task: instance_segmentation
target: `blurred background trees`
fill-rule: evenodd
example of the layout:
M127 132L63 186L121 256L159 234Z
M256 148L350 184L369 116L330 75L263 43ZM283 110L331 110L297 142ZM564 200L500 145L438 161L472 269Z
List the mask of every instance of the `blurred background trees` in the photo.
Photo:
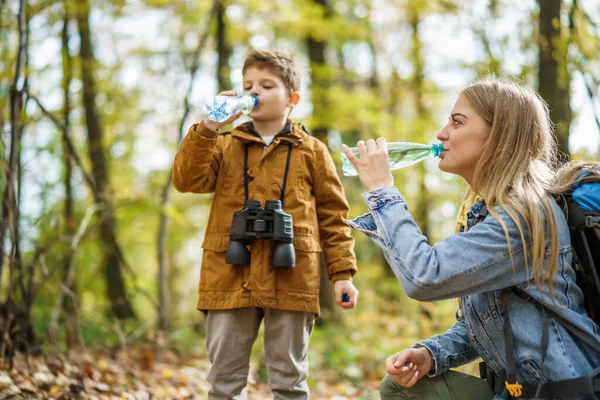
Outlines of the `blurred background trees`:
M220 90L241 87L241 65L250 48L278 48L294 55L302 70L302 101L291 116L327 144L338 164L340 144L384 135L389 141L434 142L438 127L443 124L459 90L476 77L491 75L514 75L536 87L549 103L560 149L567 157L599 160L600 135L600 3L577 0L488 0L476 1L386 0L106 0L1 0L0 7L0 195L2 199L0 229L0 356L38 351L41 344L58 351L75 345L116 346L159 335L173 344L187 341L201 348L204 318L195 309L203 234L212 197L208 195L182 195L171 189L171 162L183 133L203 116L203 104ZM417 303L407 298L377 248L363 236L356 234L359 271L355 281L361 293L358 309L341 313L334 305L330 283L322 284L323 314L314 338L314 363L325 368L360 362L379 371L386 356L420 338L445 330L453 321L455 302ZM459 179L437 171L435 159L394 173L397 185L407 198L416 220L433 242L453 233L455 214L465 188ZM358 178L342 178L353 216L365 212ZM341 338L332 345L330 335Z

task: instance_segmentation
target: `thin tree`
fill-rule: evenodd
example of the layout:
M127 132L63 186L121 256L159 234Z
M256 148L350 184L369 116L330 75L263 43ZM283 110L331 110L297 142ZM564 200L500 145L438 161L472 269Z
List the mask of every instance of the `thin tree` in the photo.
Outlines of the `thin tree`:
M567 67L566 50L567 46L560 45L564 39L563 28L561 22L561 0L538 0L539 8L539 25L538 50L539 54L538 89L541 95L548 103L551 119L555 125L555 133L560 151L568 158L569 152L568 146L570 125L572 118L570 103L570 87L571 77Z
M10 90L10 143L8 164L6 170L6 180L5 189L2 195L2 220L6 222L0 225L0 276L2 272L2 267L5 253L7 255L9 273L8 292L5 301L0 308L0 358L8 355L12 364L12 357L16 351L22 351L29 352L36 341L35 334L31 325L30 308L33 300L31 290L27 289L25 272L21 263L19 245L20 240L19 227L19 197L21 181L20 176L20 145L23 125L22 118L27 88L28 42L28 30L27 5L25 0L20 0L17 17L18 23L18 48L13 79ZM8 228L11 246L9 252L5 247L5 235ZM22 295L17 299L16 293ZM30 276L29 283L34 279Z
M64 131L62 137L63 159L64 170L63 181L65 194L63 215L64 237L71 238L75 233L75 222L73 210L73 188L72 184L73 174L73 162L69 147L68 138L70 134L70 120L71 106L69 89L72 79L72 58L69 52L69 34L68 29L70 21L70 0L63 0L64 14L61 35L63 76L62 80L63 98L63 123ZM79 331L78 312L76 304L77 292L75 277L75 265L73 261L74 255L72 249L68 247L63 266L63 286L60 305L65 316L65 335L66 344L69 348L76 343Z
M167 257L166 238L168 230L168 217L164 210L169 200L169 196L172 184L172 167L166 181L161 189L159 226L157 238L158 258L158 280L157 285L159 293L158 316L160 330L166 330L168 326L167 312L168 308L167 273ZM222 0L215 0L209 13L207 19L199 36L198 44L191 58L191 64L189 68L189 81L187 90L184 99L184 110L178 126L178 137L177 144L183 139L184 126L191 109L189 99L194 85L196 74L200 65L200 56L207 42L210 32L210 28L219 8L222 7Z
M231 87L229 62L232 49L228 41L227 32L227 24L225 11L226 11L226 0L216 1L217 5L217 13L216 17L217 21L217 49L218 57L217 72L218 92L232 88Z
M96 62L93 52L89 20L90 7L89 0L76 0L76 16L79 30L80 42L80 55L81 75L83 86L83 102L87 131L89 156L93 167L92 172L95 184L100 196L100 202L98 214L101 240L105 257L103 262L105 282L112 313L118 318L122 319L136 317L127 295L122 270L123 261L116 237L116 221L114 203L110 182L109 171L103 146L103 132L100 120L100 116L95 102L96 96L96 83L94 75L94 67Z
M414 137L418 142L424 143L426 134L425 129L429 124L430 114L425 106L424 95L426 90L425 79L425 63L422 48L422 44L420 36L421 12L422 1L411 1L408 5L408 20L412 33L411 37L412 47L410 57L413 65L412 88L414 103L414 107L416 112L415 119L412 125ZM416 171L416 178L418 181L418 186L414 216L415 220L419 226L423 235L428 238L430 237L430 230L429 209L431 196L427 188L425 180L426 176L425 163L420 163L413 167ZM423 322L431 322L432 316L426 303L419 303L420 313L422 317L420 321L423 330Z

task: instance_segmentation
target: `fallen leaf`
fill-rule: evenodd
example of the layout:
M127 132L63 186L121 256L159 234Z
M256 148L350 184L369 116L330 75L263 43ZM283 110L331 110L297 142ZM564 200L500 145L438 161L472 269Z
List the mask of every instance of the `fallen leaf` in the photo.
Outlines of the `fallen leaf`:
M0 373L0 389L4 389L8 387L13 384L13 382L11 378L5 372L1 372L3 373Z

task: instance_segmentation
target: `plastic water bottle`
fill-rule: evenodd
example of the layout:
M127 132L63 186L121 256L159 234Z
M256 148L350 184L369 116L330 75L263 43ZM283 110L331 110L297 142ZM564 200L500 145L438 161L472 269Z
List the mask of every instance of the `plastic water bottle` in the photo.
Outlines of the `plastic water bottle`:
M246 92L239 92L237 96L217 96L207 103L205 107L208 120L209 119L218 122L222 122L228 119L232 115L240 111L241 111L245 114L249 113L258 103L258 99L256 96Z
M388 150L389 165L392 170L399 169L416 163L422 161L431 156L439 156L443 150L443 144L422 144L407 142L391 142L387 144ZM342 167L342 171L345 176L357 176L358 174L355 168L346 156L344 152L341 153ZM357 147L349 148L354 155L360 158Z

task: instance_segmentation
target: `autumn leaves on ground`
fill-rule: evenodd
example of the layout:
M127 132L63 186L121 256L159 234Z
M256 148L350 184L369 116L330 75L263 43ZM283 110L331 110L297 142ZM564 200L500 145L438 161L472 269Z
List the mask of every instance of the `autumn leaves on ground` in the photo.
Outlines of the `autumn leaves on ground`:
M209 368L209 362L205 357L184 355L169 351L156 352L147 347L141 347L112 353L87 350L71 351L68 357L60 356L16 356L12 369L3 364L0 373L0 398L29 399L126 399L130 400L163 399L206 399L209 386L206 378ZM312 398L332 399L377 398L378 378L371 376L362 382L353 382L329 372L313 370L311 375ZM249 399L265 399L272 398L268 385L260 380L259 373L255 368L251 368L248 389Z
M123 326L118 336L111 324L104 324L95 334L84 330L85 339L97 347L79 348L67 351L59 346L53 347L49 338L41 338L43 355L33 356L15 355L11 369L8 357L0 361L0 399L206 399L209 385L206 379L210 364L206 356L203 328L191 327L173 332L164 338L151 330L139 335L140 325ZM419 311L396 284L389 286L372 284L361 289L361 298L366 307L341 314L341 320L321 323L315 329L311 338L309 353L311 398L339 400L348 399L364 400L379 399L378 386L385 373L385 357L413 344L421 338L443 330L452 322L455 305L453 301L437 303L422 303ZM271 399L264 354L263 332L262 328L253 348L248 385L250 400ZM471 364L461 370L470 373L476 373L476 364ZM198 321L204 321L199 312Z

